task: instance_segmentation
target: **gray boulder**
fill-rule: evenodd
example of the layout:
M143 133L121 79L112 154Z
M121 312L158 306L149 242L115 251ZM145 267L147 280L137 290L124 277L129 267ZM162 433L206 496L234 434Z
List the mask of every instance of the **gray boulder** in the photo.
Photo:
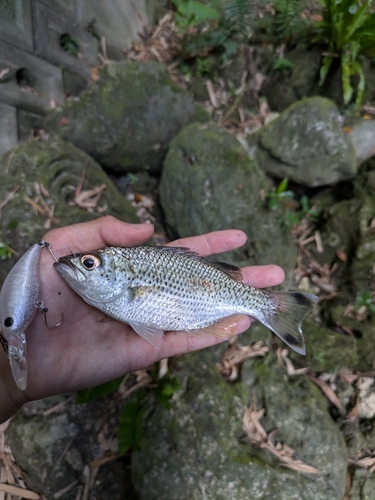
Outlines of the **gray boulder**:
M247 152L228 131L213 124L206 125L192 124L185 127L171 143L164 165L160 187L160 199L164 212L167 226L171 237L181 237L200 234L210 231L233 228L242 229L248 236L248 241L242 248L224 256L225 260L231 261L241 264L261 264L278 263L288 272L294 268L296 256L296 249L289 232L282 228L278 222L276 214L265 209L261 197L261 192L272 191L271 183L260 169L255 161L250 159Z
M342 500L344 492L346 473L346 451L344 442L339 430L328 414L323 395L304 376L290 382L272 354L263 361L247 361L242 368L242 381L231 385L223 379L212 359L218 351L212 348L177 359L175 373L183 388L173 396L170 409L166 410L157 401L147 409L144 415L144 430L140 450L132 453L132 478L141 500L161 499L180 500L208 498L219 500L246 500L250 499L288 500L295 498L302 500ZM245 407L252 403L261 404L266 411L261 423L267 432L278 428L276 439L294 448L297 458L321 470L321 475L309 476L280 467L273 458L244 442L241 420Z
M375 155L375 120L371 119L361 119L356 120L352 123L350 123L350 130L348 134L354 146L356 153L357 160L358 164L361 164Z
M313 97L295 103L286 110L276 119L257 133L258 144L257 159L261 168L268 174L279 179L285 178L309 187L314 187L332 184L352 179L356 173L356 157L353 145L343 129L338 109L332 101L319 97Z
M136 222L137 218L133 207L118 191L100 166L88 155L71 144L57 138L52 138L47 141L33 141L22 143L0 159L0 199L5 201L12 191L15 195L9 198L2 209L0 223L0 239L18 252L22 253L43 236L47 229L95 219L103 215L111 215L130 222ZM84 176L82 192L105 186L95 207L87 208L74 204L75 193ZM0 268L0 282L1 284L17 259L13 258L2 261ZM36 211L37 205L46 212Z
M105 168L117 172L148 170L157 170L164 158L169 141L175 136L184 125L191 121L206 120L207 116L203 109L196 105L190 95L181 89L170 79L164 66L156 62L138 63L129 61L118 63L110 63L100 74L100 79L82 93L80 99L67 101L63 108L52 111L47 118L45 124L46 130L59 136L87 152Z

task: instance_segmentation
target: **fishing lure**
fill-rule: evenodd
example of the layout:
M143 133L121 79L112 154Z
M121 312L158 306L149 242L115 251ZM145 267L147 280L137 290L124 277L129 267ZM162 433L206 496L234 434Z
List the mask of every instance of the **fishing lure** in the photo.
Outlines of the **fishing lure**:
M27 388L27 382L26 338L25 332L35 316L37 309L41 311L48 327L46 317L47 309L39 299L40 289L40 279L39 272L41 251L45 248L52 252L50 243L40 240L35 244L23 255L12 269L5 280L0 293L0 328L3 332L4 338L1 343L6 351L8 356L13 376L18 388L23 391ZM61 321L52 328L60 325Z

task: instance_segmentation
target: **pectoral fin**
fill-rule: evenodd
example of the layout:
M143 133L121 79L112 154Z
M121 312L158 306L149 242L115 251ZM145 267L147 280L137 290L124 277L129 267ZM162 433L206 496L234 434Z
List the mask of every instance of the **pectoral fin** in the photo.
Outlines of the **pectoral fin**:
M164 331L142 324L135 322L129 322L129 325L134 329L137 334L150 343L155 347L159 349L162 344L164 335Z

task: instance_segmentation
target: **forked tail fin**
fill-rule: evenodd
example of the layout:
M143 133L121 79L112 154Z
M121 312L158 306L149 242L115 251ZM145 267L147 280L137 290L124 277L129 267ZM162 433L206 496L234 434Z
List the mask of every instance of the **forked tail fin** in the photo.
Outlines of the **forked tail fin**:
M301 326L302 321L312 310L319 297L308 293L290 292L268 292L273 306L268 314L263 311L262 317L256 318L270 329L278 336L290 347L299 354L305 355L305 343Z

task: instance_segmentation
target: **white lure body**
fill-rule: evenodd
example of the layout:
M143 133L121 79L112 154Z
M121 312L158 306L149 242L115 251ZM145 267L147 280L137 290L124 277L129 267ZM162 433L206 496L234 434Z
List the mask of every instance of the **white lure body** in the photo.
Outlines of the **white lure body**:
M0 293L0 327L8 344L8 354L11 368L14 379L19 389L23 391L27 388L26 338L25 332L35 315L40 292L40 278L39 271L41 250L47 245L43 240L35 244L23 255L12 269L5 280Z

